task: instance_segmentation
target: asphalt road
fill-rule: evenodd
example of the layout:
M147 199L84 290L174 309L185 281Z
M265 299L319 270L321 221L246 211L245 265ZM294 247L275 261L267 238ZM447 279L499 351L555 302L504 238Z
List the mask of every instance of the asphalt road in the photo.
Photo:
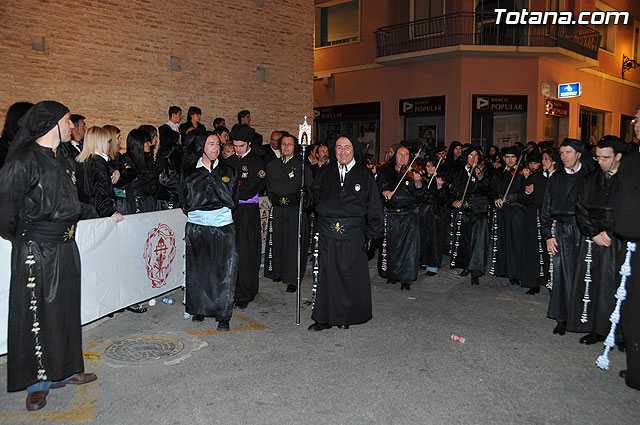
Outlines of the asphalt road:
M344 330L306 331L310 321L310 306L304 305L301 326L295 326L295 294L285 293L285 286L262 278L259 296L245 311L234 311L230 333L217 333L215 321L210 318L199 324L183 319L183 304L167 305L159 302L142 316L127 312L89 324L84 328L85 368L100 375L97 383L51 390L46 407L39 412L27 412L24 406L26 393L0 392L0 423L190 424L636 424L640 422L640 392L626 387L617 372L625 366L624 352L611 352L611 371L602 371L594 365L603 348L601 344L586 346L578 343L579 334L551 335L555 323L545 317L549 294L524 295L525 289L509 285L506 279L482 277L480 286L469 286L470 279L446 270L433 277L420 276L409 292L378 278L372 261L373 318L369 323ZM6 358L0 359L0 380L6 383ZM311 286L307 277L303 286L303 298L309 298ZM451 340L452 333L466 338L465 344ZM177 289L168 295L181 301L182 291Z

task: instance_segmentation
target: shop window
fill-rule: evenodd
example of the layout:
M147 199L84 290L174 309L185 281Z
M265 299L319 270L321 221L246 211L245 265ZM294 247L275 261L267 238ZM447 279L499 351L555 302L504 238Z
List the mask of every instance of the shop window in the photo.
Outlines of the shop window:
M579 130L582 142L591 145L596 145L599 140L604 136L604 123L605 113L601 111L593 110L581 107L580 111Z
M633 121L635 117L622 114L621 116L620 135L620 139L626 143L630 143L634 141L634 126Z
M360 33L360 12L359 8L360 4L359 0L353 0L341 2L327 2L330 4L326 6L315 6L315 47L323 47L353 42L358 41Z

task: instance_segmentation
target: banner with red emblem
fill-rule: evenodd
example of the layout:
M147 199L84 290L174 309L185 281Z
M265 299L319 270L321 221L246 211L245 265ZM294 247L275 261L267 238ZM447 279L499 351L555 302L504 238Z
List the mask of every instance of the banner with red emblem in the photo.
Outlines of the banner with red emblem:
M81 319L83 324L87 323L128 306L158 296L183 284L184 254L184 243L183 239L186 217L181 209L140 214L126 215L124 221L116 223L114 219L108 218L79 221L76 235L76 241L80 253L82 278L81 297ZM11 243L0 238L0 354L7 353L8 300L11 269Z

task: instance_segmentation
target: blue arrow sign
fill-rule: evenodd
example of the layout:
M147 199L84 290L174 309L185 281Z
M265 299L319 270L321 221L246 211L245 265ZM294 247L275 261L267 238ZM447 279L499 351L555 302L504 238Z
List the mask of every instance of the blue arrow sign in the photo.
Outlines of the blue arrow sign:
M558 85L558 98L568 98L577 97L581 96L582 92L582 86L580 82L571 83L561 84Z

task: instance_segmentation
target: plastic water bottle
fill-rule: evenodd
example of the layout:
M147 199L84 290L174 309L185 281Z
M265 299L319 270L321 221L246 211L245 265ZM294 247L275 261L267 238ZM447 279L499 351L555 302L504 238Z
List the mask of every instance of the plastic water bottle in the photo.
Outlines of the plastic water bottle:
M454 334L451 335L451 340L453 341L457 341L461 343L465 343L466 338L458 336Z
M164 297L160 299L162 300L161 301L166 304L171 305L175 303L175 302L172 298L168 297Z
M149 299L148 305L152 307L156 305L156 301L155 299L151 299L150 301Z
M191 318L191 315L189 313L185 312L184 315L184 319L187 320Z

